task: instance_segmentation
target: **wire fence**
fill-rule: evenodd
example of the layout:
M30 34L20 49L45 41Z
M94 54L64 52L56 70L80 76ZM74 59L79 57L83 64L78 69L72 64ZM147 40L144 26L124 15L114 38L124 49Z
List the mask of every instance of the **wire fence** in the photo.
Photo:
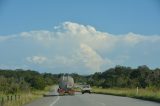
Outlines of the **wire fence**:
M4 96L0 97L0 106L6 106L4 105L8 102L13 102L17 101L21 99L21 96L19 95L6 95L8 96Z

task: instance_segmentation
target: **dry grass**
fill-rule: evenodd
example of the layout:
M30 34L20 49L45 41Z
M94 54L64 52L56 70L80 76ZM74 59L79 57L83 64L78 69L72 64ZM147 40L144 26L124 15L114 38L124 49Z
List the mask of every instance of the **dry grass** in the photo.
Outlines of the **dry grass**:
M46 87L45 90L35 90L29 93L25 93L25 92L17 94L16 95L18 95L16 99L15 100L15 96L14 94L13 97L12 101L10 100L7 101L7 95L1 95L0 99L1 98L3 97L4 98L4 102L3 106L21 106L34 100L39 98L43 97L43 94L45 94L52 90L53 88L53 86L48 86L50 87ZM0 106L2 105L1 103ZM20 94L20 98L19 96Z
M137 90L137 88L133 89L134 88L130 89L132 88L109 88L105 89L93 87L93 92L95 93L106 94L120 96L124 96L136 98L140 99L149 100L153 101L160 102L160 89L148 89L150 88L142 89L138 89L138 93Z

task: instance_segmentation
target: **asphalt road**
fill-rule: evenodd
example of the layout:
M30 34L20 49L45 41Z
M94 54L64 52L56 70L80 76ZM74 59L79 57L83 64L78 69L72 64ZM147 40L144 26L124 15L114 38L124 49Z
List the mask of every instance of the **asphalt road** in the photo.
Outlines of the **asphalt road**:
M76 93L76 95L72 96L51 96L42 98L26 105L24 106L160 106L160 103L153 102L147 101L136 99L125 97L113 96L109 95L93 94L84 94ZM50 95L55 95L58 93L54 93Z

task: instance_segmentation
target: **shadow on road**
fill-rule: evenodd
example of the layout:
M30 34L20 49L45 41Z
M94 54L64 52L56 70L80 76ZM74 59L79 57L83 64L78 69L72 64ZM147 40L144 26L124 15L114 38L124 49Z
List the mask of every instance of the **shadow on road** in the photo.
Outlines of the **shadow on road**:
M56 95L52 94L54 95L44 94L43 97L49 97L54 96L58 96L60 95Z
M66 94L64 95L59 95L58 93L56 94L44 94L43 97L47 97L58 96L71 96L78 95L82 95L82 93L78 92L77 92L73 95Z

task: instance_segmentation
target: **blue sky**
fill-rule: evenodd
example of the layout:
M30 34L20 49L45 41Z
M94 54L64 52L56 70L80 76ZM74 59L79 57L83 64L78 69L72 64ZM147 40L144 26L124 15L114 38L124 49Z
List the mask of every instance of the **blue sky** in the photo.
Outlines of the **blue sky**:
M88 0L20 0L0 0L0 51L1 49L0 58L0 68L18 68L33 69L42 72L50 72L54 73L63 72L75 72L85 74L92 73L98 71L102 71L116 65L122 65L134 67L145 64L152 68L160 67L159 61L160 47L160 4L159 0Z
M24 31L36 30L41 29L52 29L52 27L66 21L70 21L94 26L101 31L106 31L110 33L119 34L124 34L130 32L138 33L147 35L160 34L160 20L159 22L160 16L160 4L159 0L103 0L75 0L32 0L1 0L0 17L0 34L3 35L16 33Z

